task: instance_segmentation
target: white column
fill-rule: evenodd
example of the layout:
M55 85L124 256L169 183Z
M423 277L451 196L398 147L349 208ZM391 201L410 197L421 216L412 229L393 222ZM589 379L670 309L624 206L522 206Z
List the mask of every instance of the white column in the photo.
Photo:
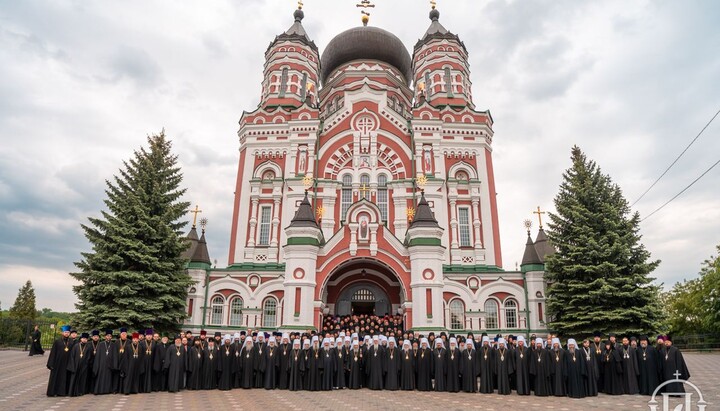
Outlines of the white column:
M277 247L278 243L277 235L278 231L279 221L280 223L279 217L280 201L280 197L276 197L274 200L273 214L271 232L271 236L270 247Z
M255 247L255 231L257 223L257 211L259 200L258 196L254 196L251 200L251 211L250 213L251 217L249 222L250 224L250 233L248 237L247 247Z
M474 248L482 248L482 245L480 231L481 224L479 216L480 216L479 211L479 198L475 197L472 200L473 217L474 237Z
M459 247L458 238L458 225L457 214L456 199L454 198L449 199L450 207L450 212L451 220L450 218L451 232L451 248L455 249Z

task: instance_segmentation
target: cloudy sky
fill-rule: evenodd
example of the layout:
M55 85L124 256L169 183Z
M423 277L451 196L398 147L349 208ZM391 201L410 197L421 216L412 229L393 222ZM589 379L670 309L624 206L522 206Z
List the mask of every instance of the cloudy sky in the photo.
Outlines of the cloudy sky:
M5 310L12 304L18 289L28 278L34 282L40 307L72 311L75 299L69 274L81 253L89 249L79 225L101 210L105 182L147 137L165 127L183 168L188 201L199 204L209 221L208 236L211 257L226 265L238 144L236 133L241 111L255 109L259 100L264 51L271 40L292 24L293 0L205 1L0 1L0 255L0 302ZM720 3L713 1L570 1L438 0L443 25L460 36L469 50L475 103L479 109L490 109L495 120L494 157L504 264L510 270L521 259L525 238L522 222L537 205L550 210L563 172L569 165L570 146L577 144L621 186L630 201L634 201L681 151L720 108ZM678 199L642 224L643 241L655 257L663 261L654 275L666 285L696 276L701 262L712 254L720 240L720 195L717 188L720 166ZM720 157L720 123L718 119L635 209L645 216L689 184ZM321 50L337 33L360 24L354 0L306 0L304 26ZM429 25L427 1L378 1L370 23L395 33L410 49Z

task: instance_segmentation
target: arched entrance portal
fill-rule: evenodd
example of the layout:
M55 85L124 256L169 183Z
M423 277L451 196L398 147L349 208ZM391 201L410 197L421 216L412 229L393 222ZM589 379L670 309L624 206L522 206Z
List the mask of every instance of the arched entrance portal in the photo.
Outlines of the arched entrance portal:
M324 315L337 315L341 316L367 314L380 316L402 314L402 306L406 299L403 285L390 267L380 261L369 258L358 258L346 261L335 269L323 286L322 299L325 306Z

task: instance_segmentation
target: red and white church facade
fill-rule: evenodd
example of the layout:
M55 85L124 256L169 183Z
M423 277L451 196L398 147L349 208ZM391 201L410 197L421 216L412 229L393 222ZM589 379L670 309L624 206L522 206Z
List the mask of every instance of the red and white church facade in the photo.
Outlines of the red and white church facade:
M272 41L266 52L259 108L242 114L239 132L239 158L227 268L212 268L203 234L199 239L194 226L191 232L188 271L196 282L189 293L187 328L218 330L254 328L280 331L318 329L325 316L354 314L403 315L406 329L425 331L528 333L544 331L545 280L543 260L551 249L541 229L535 242L529 238L520 271L503 270L492 158L493 122L490 112L477 110L473 104L467 50L458 37L441 26L437 9L430 12L431 25L414 47L412 57L398 37L378 27L360 26L336 35L321 54L302 26L303 10L297 9L293 26Z

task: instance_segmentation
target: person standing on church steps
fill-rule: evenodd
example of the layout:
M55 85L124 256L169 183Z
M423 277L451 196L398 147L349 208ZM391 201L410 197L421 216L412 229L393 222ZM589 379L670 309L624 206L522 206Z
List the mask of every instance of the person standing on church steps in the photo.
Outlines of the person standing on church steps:
M69 373L70 379L68 391L68 396L81 396L87 393L89 381L88 377L89 371L89 363L92 351L91 346L88 341L89 333L82 333L79 342L74 345L70 352L70 359L67 366L67 370Z
M385 357L383 363L385 376L384 389L394 391L399 389L399 376L401 368L402 354L399 348L397 347L395 338L391 336L388 339L388 346L385 350Z
M372 339L373 343L367 350L365 357L365 373L367 377L368 384L367 387L373 390L383 390L383 373L384 351L383 347L379 343L379 338L376 334Z
M69 377L67 369L70 358L70 352L73 346L70 340L70 326L66 325L61 328L63 335L54 342L49 355L47 363L47 369L51 370L47 390L47 396L68 396Z
M650 343L648 336L642 335L640 338L640 346L637 351L639 366L639 386L640 394L645 395L651 395L660 383L662 372L662 365L661 358L657 351Z
M335 380L335 373L337 369L337 356L336 349L331 346L331 338L323 338L323 343L318 362L318 366L321 371L320 390L328 391L333 389Z
M622 376L623 393L625 394L634 395L639 393L638 379L639 375L639 367L636 349L630 345L630 341L626 335L622 340L622 344L619 348L622 356L622 367L623 371Z
M403 347L401 355L400 378L400 388L403 390L415 390L415 369L416 359L415 350L413 350L410 340L403 340Z
M339 389L343 389L347 388L347 378L346 361L352 349L351 346L352 339L348 336L343 337L339 337L336 344L337 358L337 367L335 382L335 388Z
M552 359L549 351L543 348L543 340L538 337L535 341L535 345L530 362L530 373L534 378L534 385L533 389L536 396L548 396L553 394L552 389L551 376Z
M673 346L671 336L665 336L665 348L661 355L663 377L663 381L668 381L677 379L688 380L690 375L682 354L679 349ZM663 388L663 392L672 393L683 393L684 389L683 384L679 382L675 382L667 384Z
M292 347L288 353L287 359L288 363L287 367L288 373L288 382L287 389L291 391L303 390L303 374L305 370L305 354L301 348L301 343L299 338L293 340Z
M175 336L174 343L167 349L166 356L163 367L167 370L167 374L168 378L167 387L168 392L180 392L184 387L185 372L188 354L182 345L182 335L179 334Z
M38 325L34 325L34 330L31 332L29 337L31 342L29 353L29 356L38 355L44 355L44 351L42 347L41 338L41 333Z
M598 387L597 383L599 376L599 371L597 365L598 363L595 357L596 351L592 348L589 340L587 338L583 342L583 346L580 351L585 364L586 373L583 378L584 392L586 396L598 396Z
M359 347L359 341L357 340L352 341L352 349L350 353L346 358L345 367L348 372L347 386L351 389L357 389L361 388L364 380L363 364L364 360L363 350Z

